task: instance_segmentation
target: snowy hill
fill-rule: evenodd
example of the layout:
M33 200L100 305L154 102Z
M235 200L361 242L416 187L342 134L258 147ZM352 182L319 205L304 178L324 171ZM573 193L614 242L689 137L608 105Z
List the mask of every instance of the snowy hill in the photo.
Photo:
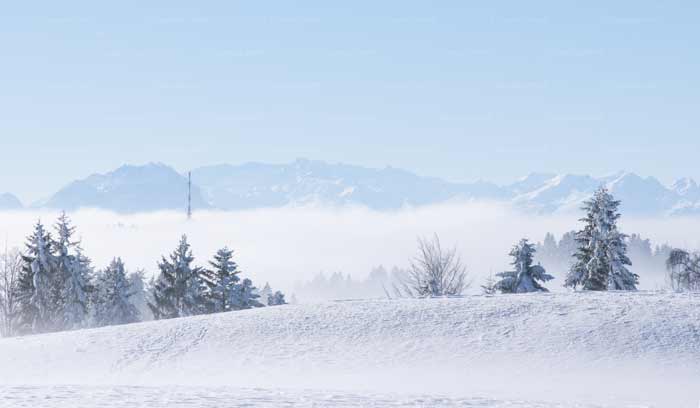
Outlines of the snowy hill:
M358 205L378 210L398 209L407 206L418 206L454 200L485 200L507 202L522 210L546 214L579 211L582 201L590 197L595 189L605 184L618 199L622 199L622 212L634 215L700 215L700 187L691 179L681 179L668 188L652 177L643 178L633 173L621 172L611 176L598 178L586 175L534 173L509 185L501 186L486 182L458 183L419 176L408 171L392 168L376 169L300 159L290 164L247 163L240 165L222 165L202 167L193 171L194 188L193 201L195 209L216 208L226 210L265 208L316 204L337 206ZM124 212L139 212L184 208L186 200L186 178L173 169L162 164L150 164L143 166L124 166L110 173L92 176L72 183L38 206L71 210L82 207L95 207Z
M216 406L217 397L239 395L242 401L255 400L279 407L286 400L313 406L372 406L381 399L414 401L400 406L527 407L695 407L700 397L700 295L641 293L585 293L478 296L456 299L351 301L287 306L98 329L0 340L0 394L20 399L64 389L86 399L107 389L119 396L134 394L134 401L160 393L152 390L171 390L194 401L208 400L211 405L198 404L190 406ZM213 387L226 387L221 395Z
M45 202L38 203L34 206L68 210L75 210L81 208L100 208L122 213L144 212L162 210L184 210L187 206L187 178L166 165L157 163L152 163L141 166L126 165L106 174L94 174L85 179L73 182L60 190ZM192 193L193 205L197 208L209 208L208 204L203 200L198 187L194 186Z

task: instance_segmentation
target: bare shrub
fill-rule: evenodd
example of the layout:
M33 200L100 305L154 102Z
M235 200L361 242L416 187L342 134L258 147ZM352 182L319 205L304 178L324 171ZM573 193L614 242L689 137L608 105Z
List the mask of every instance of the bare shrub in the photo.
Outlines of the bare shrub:
M667 269L669 273L668 277L673 290L678 291L700 291L700 254L696 253L692 254L684 250L678 249L673 249L670 253L666 263Z
M0 334L5 337L11 336L15 334L15 329L14 324L17 318L19 303L17 296L17 286L20 272L22 265L22 259L20 251L15 249L9 251L6 249L4 253L0 258Z
M412 260L410 270L395 283L394 290L397 296L418 297L457 296L462 294L470 285L466 268L458 255L455 247L445 250L441 245L439 238L436 233L432 240L418 238L418 255Z

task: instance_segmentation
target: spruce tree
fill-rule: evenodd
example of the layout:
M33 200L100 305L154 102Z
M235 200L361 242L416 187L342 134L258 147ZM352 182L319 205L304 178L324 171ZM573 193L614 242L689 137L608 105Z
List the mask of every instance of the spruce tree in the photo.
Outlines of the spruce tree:
M241 283L236 285L234 296L232 298L235 303L232 306L232 310L239 310L255 308L264 306L259 300L259 295L255 293L256 289L251 280L246 278L241 281Z
M50 233L45 230L43 224L39 221L35 226L33 233L27 239L25 253L22 257L23 264L17 287L17 297L20 304L19 319L20 333L38 333L53 330L55 323L55 312L52 286L55 267L55 260L52 253Z
M31 301L35 291L33 278L34 274L31 266L38 252L38 248L34 247L34 244L37 240L35 236L39 230L35 228L34 234L27 238L26 250L22 257L22 265L15 291L15 295L19 304L18 313L17 330L18 334L26 334L31 333L37 313L37 311ZM44 242L48 242L48 236L44 236Z
M95 324L99 326L116 325L132 323L139 321L139 312L131 300L134 292L127 277L124 265L120 258L116 258L110 264L99 276L97 280L97 292L95 308Z
M89 300L90 282L92 271L89 259L83 255L79 243L72 240L75 230L64 211L59 218L55 228L58 239L53 245L56 253L56 272L54 276L55 282L53 283L54 303L61 328L66 329L72 329L84 327L87 321Z
M544 292L549 291L539 283L544 282L554 279L551 275L547 274L544 268L540 265L533 265L533 256L535 252L535 246L529 243L527 239L522 239L519 243L514 246L510 253L513 258L512 264L516 270L499 273L497 275L500 279L494 286L495 289L504 293L522 293L542 291Z
M191 266L194 259L185 235L184 234L178 246L167 260L164 256L158 266L160 271L158 278L153 289L153 300L149 305L156 319L163 319L190 316L205 313L204 283L201 274L203 269Z
M618 210L620 201L614 199L604 186L597 190L592 198L584 203L583 209L587 212L581 220L585 224L583 229L576 233L576 241L578 248L574 255L575 261L566 279L565 286L576 288L580 286L585 290L635 290L638 283L638 276L627 269L632 263L626 254L627 248L625 241L626 236L617 230L617 222L621 216Z
M145 280L145 274L143 270L138 270L135 272L130 273L127 277L129 285L131 289L132 295L130 298L131 303L135 306L139 313L140 321L151 320L152 313L148 305L148 300L149 288L147 283Z
M497 281L492 273L486 279L484 284L482 286L481 284L482 294L487 295L492 295L496 293L497 291L496 287Z
M269 306L270 304L270 300L271 298L274 294L268 282L267 281L263 288L260 292L259 294L261 299L262 299L262 303Z
M285 295L280 291L275 291L275 292L268 295L267 300L267 305L270 306L276 306L283 305L287 304L285 299Z
M536 249L539 258L549 260L555 259L558 253L558 247L557 242L553 234L547 231L543 243L537 245Z
M238 293L236 286L240 280L238 266L233 260L233 255L234 251L224 247L215 254L213 260L209 262L211 268L204 271L204 277L207 287L207 295L208 305L212 312L226 312L232 310L234 305L240 303L234 298Z

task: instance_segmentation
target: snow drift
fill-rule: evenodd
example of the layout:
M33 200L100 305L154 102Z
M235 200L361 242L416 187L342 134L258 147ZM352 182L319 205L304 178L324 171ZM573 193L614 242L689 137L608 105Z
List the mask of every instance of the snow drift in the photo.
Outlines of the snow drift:
M0 340L0 385L49 385L214 386L272 389L301 389L412 393L469 397L582 402L615 406L696 407L700 394L700 295L614 292L480 296L451 299L351 301L286 306L96 329Z

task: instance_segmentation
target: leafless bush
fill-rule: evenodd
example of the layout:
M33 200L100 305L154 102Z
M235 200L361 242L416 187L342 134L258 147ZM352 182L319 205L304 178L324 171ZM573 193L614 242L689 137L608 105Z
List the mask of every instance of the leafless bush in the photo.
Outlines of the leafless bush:
M678 249L673 249L669 255L666 265L669 272L669 279L672 289L678 291L700 291L700 254L696 253L692 254L684 250Z
M22 264L22 259L21 254L17 248L9 251L5 249L5 253L0 257L0 334L5 337L11 336L15 334L15 329L14 324L17 317L18 301L16 294L16 289Z
M421 237L418 241L418 254L411 263L411 268L394 286L394 290L397 296L420 297L453 296L461 295L470 285L466 268L463 264L454 247L447 250L443 250L438 236L434 235L432 241Z

